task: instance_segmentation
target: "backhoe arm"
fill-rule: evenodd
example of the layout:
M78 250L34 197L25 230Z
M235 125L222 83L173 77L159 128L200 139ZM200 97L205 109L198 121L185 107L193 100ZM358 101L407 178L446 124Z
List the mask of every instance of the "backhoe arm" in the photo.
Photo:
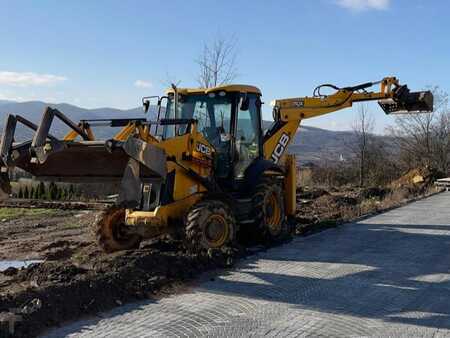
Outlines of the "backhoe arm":
M275 100L273 104L275 110L273 110L275 122L271 129L266 134L264 140L264 150L265 158L270 159L276 163L279 161L295 134L300 124L301 120L323 115L347 108L352 106L354 102L371 101L377 100L386 114L397 113L428 112L433 110L433 96L430 91L414 92L410 92L406 85L400 85L399 81L394 77L387 77L382 80L377 82L370 82L355 86L340 88L329 84L321 85L314 90L313 97L303 97ZM330 95L322 95L319 90L324 87L331 87L337 91ZM366 89L376 85L380 86L378 91L367 91Z

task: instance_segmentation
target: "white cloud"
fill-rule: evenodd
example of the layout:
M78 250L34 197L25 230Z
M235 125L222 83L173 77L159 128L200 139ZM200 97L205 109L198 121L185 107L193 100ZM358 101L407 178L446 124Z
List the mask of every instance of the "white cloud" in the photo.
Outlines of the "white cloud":
M138 88L150 88L152 87L152 83L149 82L144 80L137 80L134 82L134 86Z
M361 11L374 9L375 10L387 10L390 4L390 0L337 0L336 3L341 7L355 11Z
M39 74L31 72L18 72L4 71L0 71L0 85L6 85L24 87L29 86L33 86L50 85L65 81L68 79L63 76L54 75L50 74Z

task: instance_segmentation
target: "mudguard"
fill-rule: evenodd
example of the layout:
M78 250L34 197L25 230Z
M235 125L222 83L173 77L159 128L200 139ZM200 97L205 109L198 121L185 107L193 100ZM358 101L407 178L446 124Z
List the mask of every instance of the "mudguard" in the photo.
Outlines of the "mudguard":
M284 174L284 170L280 166L269 160L261 158L257 159L245 170L244 175L245 183L244 185L246 189L250 189L256 185L265 171L272 171L280 173L282 175Z

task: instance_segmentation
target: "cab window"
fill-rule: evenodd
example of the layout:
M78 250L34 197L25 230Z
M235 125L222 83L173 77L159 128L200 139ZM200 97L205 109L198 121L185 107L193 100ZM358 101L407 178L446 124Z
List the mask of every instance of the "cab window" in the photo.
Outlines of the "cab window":
M177 104L177 110L175 113L175 105L173 97L169 99L166 111L166 118L185 118L198 120L198 131L202 133L205 138L216 148L220 148L224 142L230 141L230 127L232 104L231 99L226 92L220 92L216 93L210 93L206 95L179 95L179 100ZM187 125L169 126L164 127L163 136L165 139L186 133L187 129Z
M252 95L241 95L239 107L237 114L236 129L236 137L235 135L236 145L237 161L235 167L235 173L236 177L242 177L246 168L250 165L252 161L260 155L261 122L258 103L259 99L256 95Z

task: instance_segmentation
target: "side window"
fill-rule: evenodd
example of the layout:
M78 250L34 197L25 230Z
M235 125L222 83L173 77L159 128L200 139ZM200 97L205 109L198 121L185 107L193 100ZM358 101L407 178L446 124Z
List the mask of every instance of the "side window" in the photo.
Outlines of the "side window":
M236 151L238 155L238 160L236 164L235 171L236 177L242 177L246 168L250 165L253 160L259 156L260 150L260 132L261 124L256 103L257 97L253 95L249 97L249 104L247 110L238 109L236 128Z
M198 110L196 105L196 108L194 112L194 118L198 120L198 129L217 151L225 150L224 146L228 144L230 140L230 135L231 103L211 100L206 103L204 101L203 105L199 105Z

